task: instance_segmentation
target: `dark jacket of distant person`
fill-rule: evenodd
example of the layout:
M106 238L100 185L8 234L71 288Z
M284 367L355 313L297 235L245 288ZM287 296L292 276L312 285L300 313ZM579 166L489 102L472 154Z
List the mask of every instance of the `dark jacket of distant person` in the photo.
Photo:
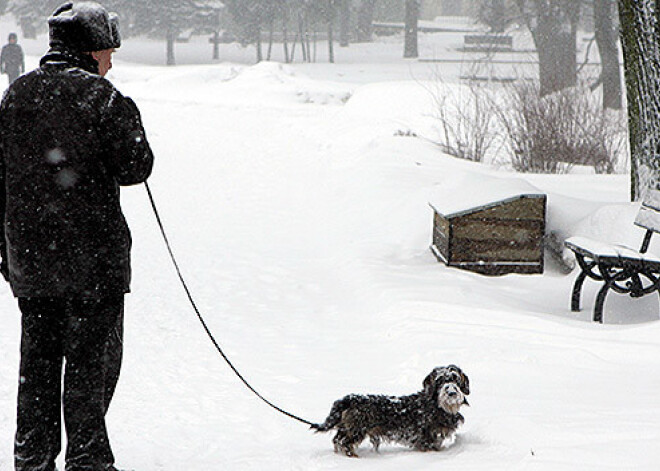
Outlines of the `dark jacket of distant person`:
M123 96L110 82L98 74L98 63L90 56L70 51L63 47L54 47L43 57L39 68L19 78L7 91L0 106L0 217L4 217L6 234L0 230L0 248L14 295L18 297L81 297L98 298L130 292L130 261L131 236L120 206L120 185L131 185L145 181L152 171L153 155L145 136L139 111L131 99Z
M21 46L17 44L17 36L14 32L9 35L9 43L3 46L0 56L0 69L3 74L7 74L10 78L10 83L14 81L20 74L25 72L24 54Z

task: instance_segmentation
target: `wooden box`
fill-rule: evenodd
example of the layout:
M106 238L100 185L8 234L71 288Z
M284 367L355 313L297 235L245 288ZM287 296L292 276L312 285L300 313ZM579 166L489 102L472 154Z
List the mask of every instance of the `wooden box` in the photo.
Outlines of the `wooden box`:
M543 273L544 267L544 244L546 196L542 194L522 194L478 206L451 212L444 212L440 204L429 203L434 211L433 238L431 249L438 259L448 265L488 275L502 275L510 273L530 274Z

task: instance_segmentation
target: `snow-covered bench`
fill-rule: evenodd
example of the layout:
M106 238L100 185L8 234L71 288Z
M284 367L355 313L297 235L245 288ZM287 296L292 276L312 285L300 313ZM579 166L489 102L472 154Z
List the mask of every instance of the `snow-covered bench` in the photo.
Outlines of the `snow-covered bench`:
M597 295L594 310L593 321L602 323L605 298L610 290L633 297L639 297L656 292L660 293L660 257L646 252L654 232L660 233L660 191L651 190L645 198L634 224L647 230L640 249L638 250L625 246L607 243L583 237L573 237L566 240L565 245L574 252L581 270L577 277L573 288L571 304L572 311L579 311L582 286L587 277L604 283Z
M501 52L511 52L513 49L513 37L509 35L497 34L470 34L464 36L464 43L463 50L466 52L484 52L488 53Z

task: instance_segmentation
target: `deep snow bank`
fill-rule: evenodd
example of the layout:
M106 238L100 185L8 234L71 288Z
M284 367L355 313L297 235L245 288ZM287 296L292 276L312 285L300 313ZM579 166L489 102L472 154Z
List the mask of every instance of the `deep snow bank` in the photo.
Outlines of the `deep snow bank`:
M119 466L147 471L282 470L537 470L541 471L622 469L655 470L659 461L660 417L660 329L656 296L635 300L613 296L607 301L604 327L590 322L595 287L585 286L585 311L571 314L568 303L573 278L551 270L540 276L484 277L439 265L429 250L432 217L427 201L441 193L448 203L468 201L477 186L480 197L494 198L502 185L526 190L528 184L548 193L550 226L571 234L635 237L625 176L569 175L519 175L446 156L432 143L397 131L431 129L424 92L414 81L358 88L348 104L320 105L298 96L293 81L334 96L335 83L312 82L269 65L248 70L230 65L175 68L118 66L113 72L120 89L137 99L158 160L150 183L188 282L214 333L239 369L266 397L308 419L322 420L334 400L348 393L408 394L420 389L424 376L437 364L457 363L470 375L473 390L457 440L439 453L417 453L398 446L385 446L378 455L363 445L359 461L333 454L330 436L318 435L261 405L230 372L204 336L171 267L142 188L125 188L122 201L134 236L134 285L127 302L124 371L109 417L110 432ZM5 288L0 297L0 421L0 469L11 469L20 321L14 300ZM370 70L372 77L387 73L385 67Z
M119 83L124 82L131 85L132 92L148 99L159 100L163 99L186 103L204 103L224 105L259 106L267 102L270 106L289 106L297 104L306 104L337 105L346 102L350 96L353 87L350 85L312 80L289 66L272 62L263 62L253 66L246 66L235 64L223 64L207 66L186 66L174 69L137 67L112 72Z

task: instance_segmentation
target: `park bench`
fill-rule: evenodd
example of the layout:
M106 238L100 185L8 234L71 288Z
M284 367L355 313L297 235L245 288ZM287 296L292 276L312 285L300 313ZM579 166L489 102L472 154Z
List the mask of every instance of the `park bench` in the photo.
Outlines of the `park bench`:
M463 50L466 52L484 52L488 53L503 52L511 52L513 49L513 39L511 35L493 34L470 34L464 36L464 43Z
M634 298L658 292L660 295L660 258L647 252L654 231L660 233L660 190L651 190L643 202L634 224L647 230L639 251L623 245L611 244L583 237L572 237L566 240L565 246L574 252L581 271L577 277L572 291L571 306L572 311L576 312L580 310L580 300L583 283L587 277L603 283L597 295L594 310L593 321L603 323L603 310L606 296L611 291L621 294L627 294Z

